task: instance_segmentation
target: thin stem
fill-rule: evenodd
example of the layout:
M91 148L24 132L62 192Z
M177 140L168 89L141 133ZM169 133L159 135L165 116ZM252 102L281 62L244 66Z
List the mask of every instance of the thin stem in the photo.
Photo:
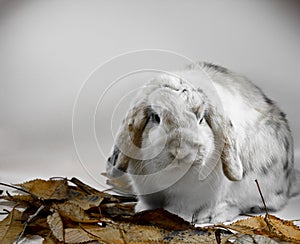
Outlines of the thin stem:
M264 198L260 187L257 179L255 179L256 184L258 188L258 190L260 194L262 201L263 202L266 213L266 218L269 214L268 211Z
M3 183L0 182L0 185L15 189L26 193L31 195L31 193L21 188L11 185Z

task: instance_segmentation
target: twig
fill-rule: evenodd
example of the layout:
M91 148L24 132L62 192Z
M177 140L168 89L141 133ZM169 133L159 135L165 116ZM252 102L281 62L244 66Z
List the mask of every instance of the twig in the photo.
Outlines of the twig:
M290 220L294 222L299 222L300 220L300 219L296 219L294 220Z
M3 183L0 182L0 185L15 189L26 193L32 195L31 193L21 188L11 185Z
M30 215L26 222L25 221L24 227L16 242L16 244L18 244L20 240L21 240L24 235L26 229L29 223L43 210L45 206L41 205L43 206L40 206L34 214Z
M34 218L43 210L45 206L43 205L41 205L34 214L30 215L30 216L27 220L26 222L28 223L32 221L33 219Z
M56 176L54 177L50 177L49 180L67 180L67 178L63 177Z
M0 212L0 215L5 215L10 213L11 212L6 209L1 210L4 212Z
M263 202L266 213L266 214L264 218L264 219L270 232L272 232L272 226L269 221L269 215L267 207L262 193L257 179L255 181L259 191L262 201Z
M260 187L257 179L255 179L256 184L261 197L262 201L263 202L266 213L266 217L268 217L269 214L268 211L264 198Z

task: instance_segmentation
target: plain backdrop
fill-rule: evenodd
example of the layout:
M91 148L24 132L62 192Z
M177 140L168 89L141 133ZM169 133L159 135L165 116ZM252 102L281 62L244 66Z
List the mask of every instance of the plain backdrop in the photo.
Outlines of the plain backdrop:
M279 1L227 0L223 1L211 0L204 1L182 0L175 1L165 0L140 1L62 0L9 0L0 2L0 182L15 183L35 178L48 178L54 176L77 177L88 183L101 188L106 180L99 174L105 170L105 160L112 145L112 141L110 128L101 127L101 121L112 120L109 111L124 109L122 97L126 100L131 94L127 87L126 79L119 83L120 87L110 90L109 98L101 114L96 116L96 129L100 139L103 150L87 163L80 162L74 146L72 131L72 111L79 90L99 65L122 53L146 49L155 49L166 50L183 55L193 60L203 60L222 65L246 76L263 89L268 96L276 101L287 115L294 136L296 165L299 169L300 147L299 96L300 78L300 28L299 1ZM98 85L90 99L87 93L84 99L85 105L94 104L110 82L111 73L123 74L122 68L128 64L134 65L139 59L129 57L121 62L114 63L103 73L99 73L93 78L98 80ZM297 202L294 198L291 202L290 211L283 214L285 217L300 218L299 211L295 214ZM75 119L82 122L87 121L85 126L92 126L89 115L84 114L84 106ZM168 59L171 69L177 65L171 65L176 58L173 54L163 55L161 63L167 67ZM90 138L78 137L85 153L89 156ZM142 75L132 75L132 79L142 79ZM158 62L156 54L153 54L153 63ZM85 124L78 123L76 129L80 131L80 125Z

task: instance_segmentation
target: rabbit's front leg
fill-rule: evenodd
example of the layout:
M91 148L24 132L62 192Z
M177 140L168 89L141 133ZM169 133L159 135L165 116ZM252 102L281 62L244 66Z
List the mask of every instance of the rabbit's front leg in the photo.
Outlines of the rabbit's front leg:
M219 203L212 212L211 219L211 223L222 223L228 221L230 221L237 217L240 213L241 215L241 211L237 205L233 205L225 201Z
M135 211L136 213L139 212L151 209L151 207L149 206L144 202L140 200L140 202L139 200L135 207Z

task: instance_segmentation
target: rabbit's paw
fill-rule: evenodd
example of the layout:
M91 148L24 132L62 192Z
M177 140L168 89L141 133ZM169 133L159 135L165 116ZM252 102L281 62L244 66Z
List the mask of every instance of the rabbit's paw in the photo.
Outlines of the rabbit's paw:
M238 206L232 205L226 202L222 202L216 206L212 214L211 218L211 222L214 223L222 223L227 221L231 221L237 217L241 212L241 211Z

